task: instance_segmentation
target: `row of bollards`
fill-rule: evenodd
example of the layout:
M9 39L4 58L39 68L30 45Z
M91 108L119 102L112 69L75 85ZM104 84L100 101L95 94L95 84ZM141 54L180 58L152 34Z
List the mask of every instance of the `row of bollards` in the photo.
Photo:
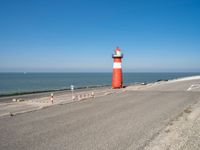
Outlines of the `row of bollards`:
M72 100L76 101L77 100L78 101L89 98L95 98L95 96L94 92L90 92L92 93L86 93L76 94L74 95L73 93L72 98ZM54 104L54 93L51 93L50 96L50 101L48 100L46 101L42 101L38 103L47 103L51 102L49 103ZM23 99L14 99L11 101L16 102L21 102L26 100ZM37 102L39 101L29 100L26 102Z
M95 96L94 92L77 94L74 95L74 87L75 86L71 85L72 99L73 100L77 100L78 101L89 98L95 98ZM50 103L53 104L54 104L54 93L51 93L50 96ZM19 99L14 99L11 101L16 102L20 102L25 100ZM45 101L38 102L41 103L49 103L49 100ZM37 102L32 100L30 101L28 102Z
M78 101L89 98L95 98L95 96L94 92L90 92L92 93L87 93L75 95L72 95L72 100L78 100Z
M78 101L89 98L95 98L95 96L94 92L90 92L92 93L77 94L77 95L72 94L72 100L77 100ZM53 105L54 101L54 95L55 94L51 93L50 97L50 101Z

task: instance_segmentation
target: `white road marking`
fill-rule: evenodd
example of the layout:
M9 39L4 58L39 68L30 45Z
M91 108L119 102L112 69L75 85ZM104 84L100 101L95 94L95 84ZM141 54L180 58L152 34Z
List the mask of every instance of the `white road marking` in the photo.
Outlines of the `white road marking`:
M189 91L200 88L200 84L193 84L195 85L192 85L186 90Z

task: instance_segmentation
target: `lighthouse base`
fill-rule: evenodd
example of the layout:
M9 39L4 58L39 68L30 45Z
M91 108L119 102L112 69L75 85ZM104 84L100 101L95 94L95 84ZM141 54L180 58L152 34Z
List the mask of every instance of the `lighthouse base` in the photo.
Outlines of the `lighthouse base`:
M112 84L112 88L115 89L123 88L123 84L122 73L122 69L113 69Z

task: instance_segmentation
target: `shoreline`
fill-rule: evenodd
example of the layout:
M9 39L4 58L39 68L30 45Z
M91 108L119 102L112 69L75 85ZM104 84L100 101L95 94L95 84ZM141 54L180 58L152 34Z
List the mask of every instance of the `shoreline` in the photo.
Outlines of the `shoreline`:
M9 93L4 93L0 94L0 98L15 96L20 96L32 94L36 94L45 93L54 92L69 91L70 93L71 89L69 88L62 88L60 89L54 89L44 90L28 91L17 92ZM145 85L154 83L163 82L163 81L165 82L170 81L170 79L158 79L158 80L151 82L137 82L131 83L124 85L125 87L139 85ZM76 87L73 89L78 91L80 90L91 89L95 89L107 87L111 87L111 85L93 85L89 86ZM177 79L173 79L171 80L176 80Z
M41 86L33 88L32 87L32 86L25 82L23 84L28 88L23 88L21 84L17 84L14 86L13 87L11 83L10 86L14 88L8 89L10 88L7 89L3 86L6 86L7 85L3 82L4 83L2 87L1 86L0 98L5 97L13 96L17 96L31 94L46 93L50 92L65 91L70 91L70 85L61 86L55 87L53 85L45 86L46 87ZM200 73L196 73L192 74L188 73L155 73L155 75L148 76L148 74L144 75L141 79L137 74L139 73L134 73L132 77L130 79L125 77L126 80L124 80L124 85L127 86L142 84L148 84L163 81L176 80L176 79L188 77L200 75ZM111 86L111 81L105 83L103 82L95 82L89 85L85 84L75 85L75 90L83 89L104 87ZM156 74L164 74L160 76ZM135 75L136 78L133 78L134 76ZM129 73L125 73L123 74L127 74ZM129 77L131 76L126 76Z
M56 89L48 90L44 90L28 91L16 92L10 93L0 94L0 98L14 96L26 95L31 94L47 93L52 92L67 91L71 91L70 88L63 88L61 89ZM95 86L86 86L74 88L74 90L90 89L97 88L105 87L109 87L111 85L95 85L97 86L93 85Z
M23 99L27 100L34 99L38 99L46 97L48 97L52 94L50 93L54 93L55 96L58 96L66 94L71 94L71 90L67 89L62 89L64 90L58 90L42 92L37 92L25 94L13 95L8 96L4 96L0 97L0 103L12 103L12 99ZM85 92L96 90L107 89L111 89L111 86L99 86L97 87L83 88L75 89L74 91L75 95L76 93Z
M70 93L72 91L68 88L64 88L64 89L45 90L31 91L23 92L19 92L4 94L0 94L0 103L2 102L6 102L11 99L14 98L32 98L34 97L39 98L49 96L52 92L56 94ZM157 81L151 82L139 82L131 83L124 86L127 87L142 85L151 85L153 84L165 82L165 83L169 82L173 82L187 80L196 79L200 78L200 76L198 75L194 76L190 76L177 78L171 79L158 79ZM76 92L78 92L91 90L95 90L107 88L111 88L111 85L92 85L94 86L90 86L78 87L73 90Z

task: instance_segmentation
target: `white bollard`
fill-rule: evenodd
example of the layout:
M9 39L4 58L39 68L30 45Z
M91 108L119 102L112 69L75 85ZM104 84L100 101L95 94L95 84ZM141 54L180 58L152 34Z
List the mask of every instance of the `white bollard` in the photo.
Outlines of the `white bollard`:
M51 93L51 103L53 104L54 103L53 98L54 94L53 96L53 93Z
M11 100L14 102L15 102L18 100L16 99Z
M92 92L91 95L94 99L95 97L94 92Z
M78 95L78 102L81 98L81 95Z

